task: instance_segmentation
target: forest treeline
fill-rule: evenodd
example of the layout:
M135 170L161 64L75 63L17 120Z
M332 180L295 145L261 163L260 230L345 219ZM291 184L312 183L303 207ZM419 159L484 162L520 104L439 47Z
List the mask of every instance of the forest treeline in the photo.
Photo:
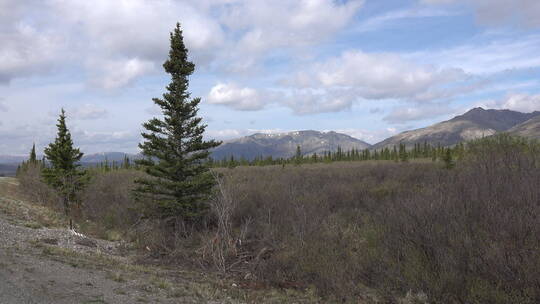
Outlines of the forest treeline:
M359 149L343 150L339 145L335 151L326 151L304 155L301 146L297 146L295 155L288 158L274 158L271 156L259 156L252 159L247 159L243 157L234 157L234 155L218 160L210 158L209 161L212 167L224 167L233 168L237 166L255 166L278 165L285 165L290 164L295 165L319 163L328 163L340 161L357 161L380 160L389 160L406 162L412 159L430 159L433 161L441 160L449 167L453 166L454 162L462 158L464 154L465 146L463 142L452 147L445 147L439 144L433 145L425 141L423 144L415 144L410 149L404 144L390 148L377 149L373 150L367 149Z

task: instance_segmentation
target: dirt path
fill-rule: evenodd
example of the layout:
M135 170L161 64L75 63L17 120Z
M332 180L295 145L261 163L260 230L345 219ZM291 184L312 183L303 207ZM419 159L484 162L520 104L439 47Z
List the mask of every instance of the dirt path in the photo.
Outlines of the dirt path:
M142 281L134 276L130 282L112 267L106 267L107 262L118 265L127 261L117 253L118 244L79 236L66 229L40 227L28 217L29 206L11 197L5 195L7 191L0 191L0 198L0 234L0 303L56 303L61 304L66 303L183 303L180 298L168 297L158 292L146 292L152 288L138 284ZM16 180L8 178L0 179L3 189L17 186ZM197 302L196 299L184 298L185 302Z

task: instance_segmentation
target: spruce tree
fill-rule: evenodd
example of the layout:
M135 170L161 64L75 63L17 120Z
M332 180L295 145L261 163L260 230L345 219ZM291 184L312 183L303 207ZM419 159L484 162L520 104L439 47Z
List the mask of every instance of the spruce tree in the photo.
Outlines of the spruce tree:
M35 143L34 143L30 153L29 159L29 163L35 164L36 162L37 164L37 158L35 148Z
M83 187L85 183L85 171L79 169L79 162L83 154L79 149L73 147L73 143L70 132L66 125L66 118L64 109L62 109L58 121L57 127L58 131L54 142L50 143L44 150L45 157L48 161L48 165L43 168L42 175L45 182L55 190L61 199L64 209L65 214L68 215L72 204L77 201L77 194Z
M162 109L163 118L153 118L142 125L147 130L141 134L145 141L138 146L142 151L144 158L136 161L150 177L136 180L135 195L152 199L156 204L156 217L180 219L187 222L196 223L201 219L208 207L207 202L215 181L209 169L208 159L210 154L209 149L216 147L221 143L213 140L203 141L203 134L206 127L197 116L200 98L191 98L188 91L189 77L194 71L195 65L188 60L188 51L184 44L181 27L178 22L170 37L170 46L169 57L162 66L171 77L171 82L166 88L167 92L163 94L163 98L154 98L153 102Z
M296 151L294 159L295 165L300 165L302 163L303 157L301 150L301 149L300 145L297 145Z
M406 149L406 145L402 143L400 143L399 148L399 157L402 162L407 162L408 160L408 153Z
M453 158L451 149L446 147L445 152L442 158L444 162L444 165L446 169L452 169L455 165Z

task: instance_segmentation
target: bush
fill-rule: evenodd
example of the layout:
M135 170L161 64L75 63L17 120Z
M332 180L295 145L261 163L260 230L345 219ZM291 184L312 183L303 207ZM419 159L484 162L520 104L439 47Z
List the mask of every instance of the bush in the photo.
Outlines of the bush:
M81 196L81 207L80 216L83 221L90 221L84 228L90 233L109 239L111 238L118 239L118 233L121 231L127 234L132 230L141 218L141 211L142 207L133 199L131 191L135 185L134 180L146 174L135 170L120 169L122 170L103 171L95 170L92 175L91 181L85 189Z
M27 196L29 200L55 209L62 208L62 206L59 198L54 191L46 184L42 181L41 172L42 166L40 162L28 162L23 164L18 172L17 177L19 181L22 192Z

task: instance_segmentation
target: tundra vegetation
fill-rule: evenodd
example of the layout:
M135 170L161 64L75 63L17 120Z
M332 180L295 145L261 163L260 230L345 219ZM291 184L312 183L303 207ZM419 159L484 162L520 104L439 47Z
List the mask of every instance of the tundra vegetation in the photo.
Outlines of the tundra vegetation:
M233 159L221 163L209 160L207 150L218 143L201 141L204 128L196 116L198 99L188 99L187 78L193 71L178 26L171 35L171 54L164 66L173 78L163 99L153 100L163 108L164 120L152 120L144 125L148 132L141 147L146 158L133 165L128 159L121 166L105 164L87 170L89 181L84 188L77 188L78 203L72 209L77 228L87 234L112 240L126 240L155 260L217 272L236 278L249 286L265 283L286 288L315 290L327 302L435 303L540 303L540 143L503 134L485 138L448 148L417 145L411 150L404 146L378 151L339 151L319 156L303 157L300 146L292 159L265 163L240 163ZM42 172L54 169L51 157L47 164L32 157L17 171L21 186L35 201L62 211L66 194L42 178ZM72 149L71 156L79 155Z

